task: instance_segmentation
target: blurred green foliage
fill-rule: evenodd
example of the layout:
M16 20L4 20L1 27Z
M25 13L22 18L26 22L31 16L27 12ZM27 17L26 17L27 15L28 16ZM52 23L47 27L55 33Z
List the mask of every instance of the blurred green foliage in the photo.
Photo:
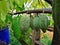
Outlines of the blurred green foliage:
M18 16L13 18L12 21L13 19L12 24L12 29L16 38L19 39L21 35L20 32L21 34L20 23L20 17L22 17L18 15Z
M49 38L47 34L44 34L42 39L39 41L45 45L51 45L52 40Z
M22 45L19 41L19 39L24 39L24 40L27 44L32 45L32 43L30 39L29 40L29 36L32 32L32 29L30 27L28 30L23 32L20 28L20 21L21 15L19 15L15 17L12 16L14 15L11 15L7 14L10 10L12 14L13 13L15 8L16 10L16 12L25 10L28 9L26 10L33 9L38 9L46 7L46 8L51 7L47 2L40 0L42 1L34 0L1 0L0 3L0 29L2 27L6 27L6 25L7 23L10 29L10 44L13 45ZM45 44L46 45L50 45L51 43L50 39L49 39L45 34L43 39L41 39L41 42ZM53 22L52 18L50 18L50 26L54 25L53 24ZM52 17L51 15L48 15L48 17ZM23 33L25 32L25 34Z
M10 31L10 45L22 45L19 41L18 39L17 41L17 39L14 35L12 31Z
M7 13L9 12L9 8L7 0L1 0L0 3L0 31L1 29L6 27L6 22L5 21Z

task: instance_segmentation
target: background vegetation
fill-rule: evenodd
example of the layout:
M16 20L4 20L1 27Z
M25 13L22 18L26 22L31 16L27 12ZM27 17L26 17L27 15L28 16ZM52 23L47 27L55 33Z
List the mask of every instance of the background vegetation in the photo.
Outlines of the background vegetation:
M21 21L20 23L20 20L22 16L22 15L26 15L24 14L11 15L6 13L12 13L12 14L16 12L27 10L31 10L32 8L32 10L46 8L52 8L50 4L49 4L43 0L3 0L5 1L2 0L2 4L0 0L0 16L1 18L0 23L1 21L2 20L4 21L2 22L9 23L7 25L9 26L10 36L10 44L13 45L17 45L15 44L20 45L22 45L21 40L22 38L28 45L32 45L32 42L30 38L29 39L29 35L33 34L32 33L32 28L30 26L27 31L25 31L21 30L20 25ZM43 34L43 36L40 41L42 43L45 45L51 45L51 41L52 41L49 37L49 36L45 34L41 32L41 34ZM53 26L54 24L52 17L52 14L46 14L46 16L47 16L49 20L49 24L51 24L48 26ZM27 15L29 15L29 14L25 14ZM34 15L33 13L32 15ZM9 8L6 8L7 7ZM43 11L43 13L44 13L44 12ZM1 15L1 13L2 13L2 14ZM4 15L4 16L3 17L3 15ZM5 19L5 17L6 17L6 18ZM2 19L2 18L3 18L4 19ZM1 24L2 24L2 23L1 22Z

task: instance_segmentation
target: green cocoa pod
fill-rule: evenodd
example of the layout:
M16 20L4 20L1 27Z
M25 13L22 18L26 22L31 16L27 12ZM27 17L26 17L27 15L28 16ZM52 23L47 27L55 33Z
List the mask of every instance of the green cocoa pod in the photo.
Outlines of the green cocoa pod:
M39 17L37 15L35 18L34 16L33 22L33 26L35 30L39 30L40 26L39 28Z
M40 14L39 17L39 23L40 27L45 34L47 27L48 29L49 22L48 17L44 14Z
M28 30L28 29L30 25L30 16L28 15L22 15L21 19L20 20L20 26L21 30L24 30L22 31L26 30L25 31Z

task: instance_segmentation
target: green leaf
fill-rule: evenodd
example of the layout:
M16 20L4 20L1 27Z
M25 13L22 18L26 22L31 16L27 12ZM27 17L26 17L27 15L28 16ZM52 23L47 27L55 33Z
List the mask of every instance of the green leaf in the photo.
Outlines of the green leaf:
M6 16L5 22L7 23L11 23L12 21L12 15L8 14Z
M15 0L15 1L18 5L18 6L22 7L24 4L25 2L26 4L27 0Z
M2 12L7 13L9 10L8 2L5 0L4 1L0 1L0 11L3 11L1 12L0 13L1 15Z
M6 16L9 11L8 1L6 0L1 0L0 3L0 27L2 27L2 28L6 26L6 23L5 22ZM2 24L2 22L3 22L3 23Z
M19 39L21 35L20 32L21 34L20 25L20 16L16 16L18 17L14 17L13 20L12 25L12 29L16 38Z
M8 13L9 9L8 2L5 0L4 1L0 1L0 15L2 20L4 21L7 13Z

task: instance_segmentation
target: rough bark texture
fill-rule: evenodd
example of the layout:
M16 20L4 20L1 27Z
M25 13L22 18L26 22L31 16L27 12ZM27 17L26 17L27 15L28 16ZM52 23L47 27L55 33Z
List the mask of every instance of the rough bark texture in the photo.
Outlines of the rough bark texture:
M53 7L52 5L53 9L53 14L54 24L55 22L54 27L54 33L53 38L52 45L60 45L60 0L53 0Z
M54 25L54 30L55 28L53 36L52 45L60 45L60 36L55 26Z

